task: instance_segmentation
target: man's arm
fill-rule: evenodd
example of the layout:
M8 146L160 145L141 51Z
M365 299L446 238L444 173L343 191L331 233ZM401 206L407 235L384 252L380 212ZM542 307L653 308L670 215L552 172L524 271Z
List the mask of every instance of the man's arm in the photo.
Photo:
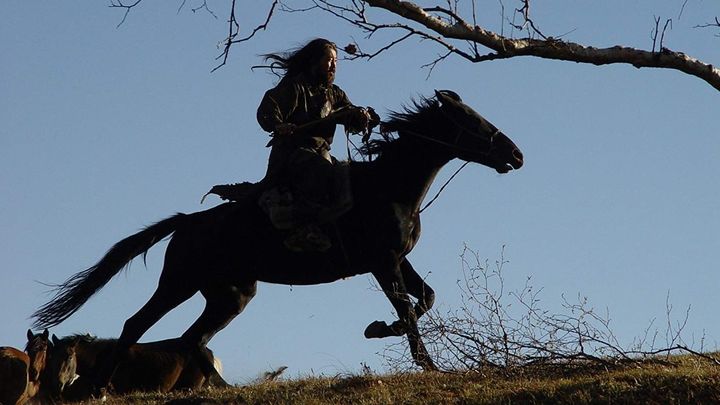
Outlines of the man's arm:
M333 86L333 110L338 110L342 108L348 108L348 113L343 115L338 119L338 123L343 124L348 132L355 133L366 132L379 123L379 118L372 108L364 108L353 105L344 91L337 86Z
M288 85L286 86L279 86L269 90L265 94L257 110L257 120L260 125L265 131L279 133L291 128L292 124L286 121L297 107L297 92L294 85Z

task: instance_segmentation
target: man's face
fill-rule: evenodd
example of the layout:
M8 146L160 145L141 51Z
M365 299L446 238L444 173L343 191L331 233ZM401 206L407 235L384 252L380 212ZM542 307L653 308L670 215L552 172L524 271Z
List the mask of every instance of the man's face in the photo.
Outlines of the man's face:
M315 72L318 78L321 83L329 85L333 83L335 77L337 61L337 53L334 49L327 47L323 55L319 61Z

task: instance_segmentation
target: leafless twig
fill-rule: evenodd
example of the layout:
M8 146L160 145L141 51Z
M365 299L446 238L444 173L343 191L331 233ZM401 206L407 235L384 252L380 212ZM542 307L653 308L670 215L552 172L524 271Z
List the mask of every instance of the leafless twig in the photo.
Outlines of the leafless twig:
M720 28L720 18L715 16L714 21L715 22L710 23L702 24L694 26L694 28ZM715 36L720 37L720 33L715 35Z
M269 24L279 0L274 0L271 5L266 17L265 22L255 27L251 33L245 37L239 39L235 39L239 33L240 27L236 17L235 10L236 0L232 0L229 20L228 21L228 35L224 41L224 48L222 53L216 59L222 59L222 62L211 71L214 72L226 64L232 44L240 43L247 41L254 37L260 30L265 30Z
M119 8L126 9L121 20L116 27L119 28L126 20L129 14L130 10L138 5L142 0L136 0L132 3L126 4L121 0L111 0L110 8Z
M443 371L454 372L476 371L487 368L509 370L542 364L563 367L574 365L592 365L609 368L650 360L659 361L656 356L662 354L690 353L720 366L720 359L692 348L681 339L689 316L689 307L681 321L672 322L672 307L667 299L667 346L659 349L654 347L655 338L647 348L649 328L645 332L645 336L630 349L625 348L612 331L609 311L599 312L590 305L587 298L579 295L573 300L563 299L561 312L554 312L541 308L540 289L534 289L529 277L519 290L509 290L503 279L504 266L508 263L504 256L504 248L495 264L480 260L478 254L466 247L461 255L462 276L458 283L461 304L459 308L442 313L438 310L431 310L421 321L421 331L424 340L436 363ZM390 345L384 354L387 363L394 369L407 369L413 366L412 360L404 346Z
M653 53L656 52L657 38L660 34L660 39L659 46L657 49L661 51L666 48L663 46L665 34L668 28L672 29L672 19L666 19L661 32L659 28L660 21L660 17L655 17L655 26L651 34L653 42L652 51Z
M203 0L202 4L196 7L190 9L194 13L195 13L200 10L204 10L212 16L213 18L218 19L217 15L210 9L207 3L207 0ZM187 1L188 0L183 0L182 3L178 9L178 13L183 9Z

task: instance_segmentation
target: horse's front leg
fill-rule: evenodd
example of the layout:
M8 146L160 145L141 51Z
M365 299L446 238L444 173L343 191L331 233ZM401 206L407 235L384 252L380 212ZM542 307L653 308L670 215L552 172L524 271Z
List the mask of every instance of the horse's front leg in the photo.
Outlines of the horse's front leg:
M424 345L420 336L417 323L418 316L409 297L401 266L401 261L395 252L388 252L384 260L373 274L398 314L399 320L389 326L382 322L373 322L365 331L365 336L369 338L373 337L396 336L407 335L411 353L415 363L427 371L437 370ZM384 325L378 327L378 323Z
M432 308L435 298L434 290L429 286L417 272L407 258L403 258L399 265L402 277L408 294L417 299L414 309L417 319L419 319ZM403 336L406 332L403 321L398 320L389 325L383 321L375 321L366 328L365 334L366 338L382 338L390 336Z
M430 310L434 304L435 296L434 290L429 286L417 272L405 257L400 264L401 273L405 282L408 293L417 299L417 302L414 308L418 319Z

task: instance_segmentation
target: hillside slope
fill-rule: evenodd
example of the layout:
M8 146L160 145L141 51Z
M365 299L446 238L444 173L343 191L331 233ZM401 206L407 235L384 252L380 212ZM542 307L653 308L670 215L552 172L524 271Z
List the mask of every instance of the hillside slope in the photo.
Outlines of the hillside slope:
M681 356L673 358L609 368L597 365L578 367L547 365L511 371L490 370L465 374L415 373L377 376L373 375L326 377L311 377L303 379L264 383L222 390L206 390L193 393L153 394L141 394L108 398L107 405L134 403L139 404L331 404L503 404L511 403L534 404L589 404L602 403L625 404L683 404L692 403L713 404L720 403L720 366L701 358Z

